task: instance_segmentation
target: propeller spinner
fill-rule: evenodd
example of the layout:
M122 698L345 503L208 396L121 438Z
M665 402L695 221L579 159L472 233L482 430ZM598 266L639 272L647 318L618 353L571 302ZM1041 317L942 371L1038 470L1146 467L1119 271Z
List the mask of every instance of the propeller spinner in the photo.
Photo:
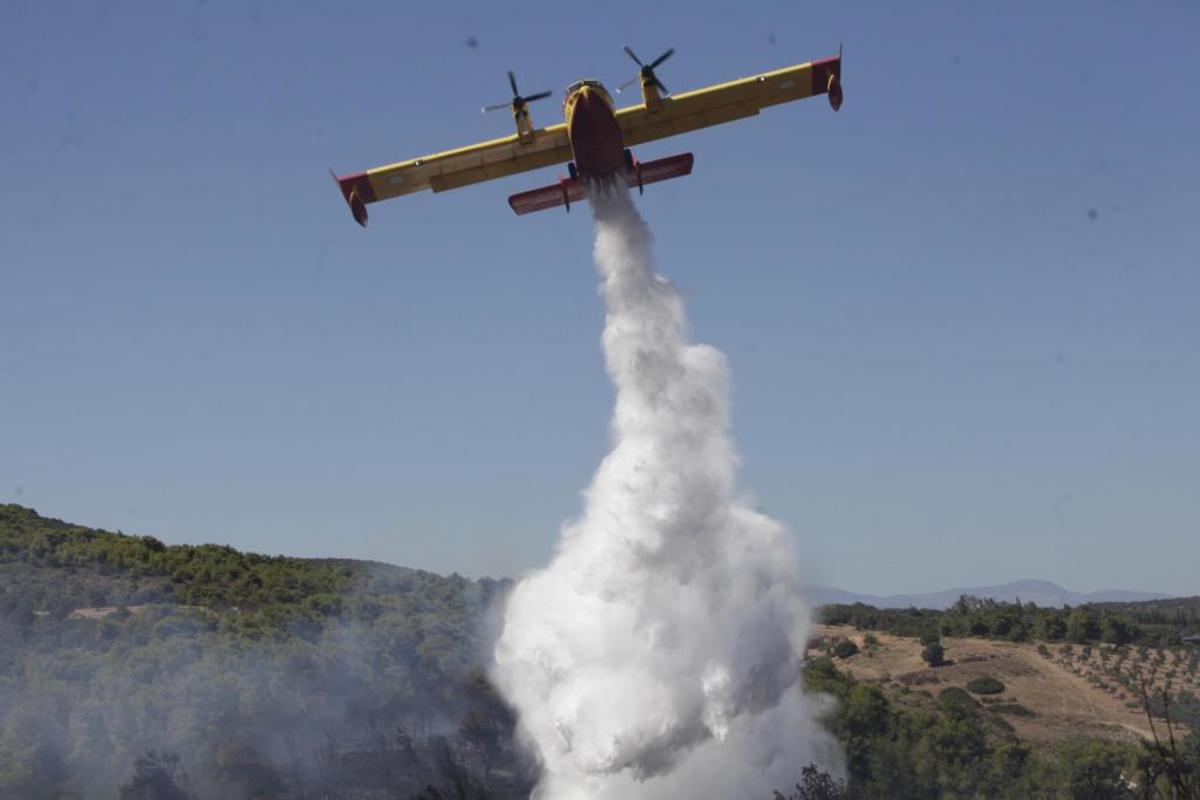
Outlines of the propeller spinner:
M510 109L514 114L518 114L525 110L528 103L548 97L552 95L552 91L545 91L522 97L518 89L514 73L510 70L507 75L513 94L511 101L507 103L484 106L481 110L483 113L505 109Z
M666 95L670 94L669 90L665 87L657 77L654 70L671 56L674 51L673 47L669 49L649 64L643 63L629 46L623 46L624 51L639 67L638 75L618 87L617 91L621 92L636 82L648 82L656 86L661 94Z

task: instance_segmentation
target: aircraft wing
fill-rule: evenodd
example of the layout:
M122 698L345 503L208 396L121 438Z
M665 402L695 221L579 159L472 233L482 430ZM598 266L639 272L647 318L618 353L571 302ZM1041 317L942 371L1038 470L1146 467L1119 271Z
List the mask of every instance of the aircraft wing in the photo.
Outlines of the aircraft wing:
M365 226L367 219L366 204L427 189L438 192L569 161L572 154L565 123L536 130L523 141L517 134L372 169L354 175L334 176L356 221Z
M663 98L660 107L630 106L616 111L626 147L707 127L758 114L762 108L827 93L835 111L841 104L841 55L781 69Z

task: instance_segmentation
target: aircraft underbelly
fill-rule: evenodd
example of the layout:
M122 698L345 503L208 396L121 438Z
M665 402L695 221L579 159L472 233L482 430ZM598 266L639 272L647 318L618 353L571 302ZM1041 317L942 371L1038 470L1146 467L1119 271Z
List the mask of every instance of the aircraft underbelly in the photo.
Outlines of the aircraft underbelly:
M585 176L606 177L625 169L623 141L620 128L610 106L597 96L578 98L569 121L568 132L578 173Z

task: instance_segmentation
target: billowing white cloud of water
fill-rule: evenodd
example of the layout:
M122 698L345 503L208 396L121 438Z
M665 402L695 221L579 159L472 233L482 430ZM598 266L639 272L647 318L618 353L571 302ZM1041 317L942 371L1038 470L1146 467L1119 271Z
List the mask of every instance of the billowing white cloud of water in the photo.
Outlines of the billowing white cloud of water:
M835 749L815 721L799 685L799 672L809 619L792 542L780 525L739 501L735 485L736 457L728 432L726 362L719 350L687 342L684 309L676 288L652 271L650 234L625 189L592 197L596 230L595 254L607 310L603 341L608 370L617 388L612 450L595 473L581 518L565 526L557 555L549 566L520 580L509 598L495 652L494 680L519 713L522 735L542 759L545 775L533 797L551 800L611 800L633 798L770 798L772 790L790 788L810 761L829 763Z

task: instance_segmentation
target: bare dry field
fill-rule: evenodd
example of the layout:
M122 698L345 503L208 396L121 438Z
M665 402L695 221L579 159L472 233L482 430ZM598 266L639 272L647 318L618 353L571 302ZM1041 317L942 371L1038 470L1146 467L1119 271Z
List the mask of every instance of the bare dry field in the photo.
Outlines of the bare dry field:
M868 648L864 639L869 632L846 626L816 626L812 638L833 641L844 637L857 643L860 652L846 659L834 659L839 668L857 679L898 690L902 687L928 691L934 696L947 687L965 688L970 680L989 676L1004 683L1004 693L978 698L986 706L1015 703L1033 712L1033 716L1003 714L1020 738L1034 745L1055 743L1078 737L1126 741L1150 736L1150 728L1137 697L1126 687L1106 677L1117 674L1116 654L1092 649L1085 658L1079 646L1048 645L1049 657L1039 654L1037 643L1016 643L970 638L943 638L947 665L931 668L921 660L922 646L918 640L870 631L879 643ZM1126 673L1132 668L1147 670L1156 655L1139 658L1136 652L1124 659ZM1165 665L1172 666L1180 656L1166 654ZM1157 669L1155 683L1161 685L1165 671Z

